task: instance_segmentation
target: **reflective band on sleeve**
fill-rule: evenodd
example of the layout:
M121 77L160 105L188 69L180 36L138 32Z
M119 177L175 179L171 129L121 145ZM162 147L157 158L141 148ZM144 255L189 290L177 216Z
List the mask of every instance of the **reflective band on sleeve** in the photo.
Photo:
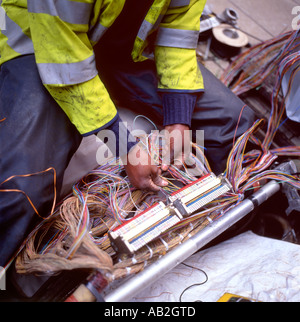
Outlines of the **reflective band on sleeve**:
M28 11L32 13L42 13L60 17L60 19L68 23L75 24L89 24L90 16L93 8L93 4L89 3L85 3L72 1L68 0L28 0Z
M148 21L144 20L140 28L137 36L144 41L145 41L149 33L152 29L153 28L153 24L149 23Z
M198 41L199 35L199 31L191 30L185 30L166 28L160 28L158 34L156 42L156 45L161 46L178 48L195 49L197 48Z
M2 0L0 0L0 31L3 30L7 29L6 28L6 13L4 9L1 5L2 5Z
M23 55L27 54L31 54L34 53L33 43L32 42L30 38L24 34L20 26L12 20L7 16L6 17L6 29L1 31L3 35L4 35L8 38L7 43L8 47L9 46L16 52Z
M88 34L90 40L96 43L99 41L99 40L104 34L107 30L109 28L102 26L104 25L98 24L91 29Z
M180 7L189 5L190 4L190 0L172 0L169 7L170 8Z
M79 62L66 64L46 63L39 63L37 64L39 71L43 84L52 85L70 85L79 84L89 80L93 78L98 74L95 63L95 57L93 54L92 56L83 61Z

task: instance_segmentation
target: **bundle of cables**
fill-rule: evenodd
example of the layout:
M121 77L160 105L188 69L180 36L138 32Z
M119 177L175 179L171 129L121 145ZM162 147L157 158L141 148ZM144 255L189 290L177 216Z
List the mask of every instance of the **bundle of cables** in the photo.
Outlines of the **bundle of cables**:
M300 190L300 181L298 173L291 175L275 170L272 166L279 157L292 158L300 158L300 146L285 147L271 150L270 147L276 133L281 124L284 111L284 103L279 103L277 98L279 93L282 79L291 64L300 59L299 52L288 55L289 50L297 45L298 39L298 33L286 34L268 42L272 49L265 51L265 56L274 57L274 47L282 49L275 55L281 70L273 93L271 117L268 122L268 128L265 139L261 142L255 135L256 131L262 125L263 120L256 121L250 129L234 142L234 146L228 158L227 167L224 174L233 187L232 191L225 194L208 204L204 208L181 221L154 240L136 252L133 256L117 254L112 247L107 233L159 201L163 201L173 192L197 180L195 176L190 173L186 166L183 170L173 166L162 176L170 183L158 193L143 192L134 188L130 183L121 163L115 160L97 168L89 173L73 186L73 194L68 196L57 206L51 217L45 220L34 230L26 241L16 260L16 268L19 273L56 273L61 271L81 268L104 271L110 280L116 280L140 271L163 255L195 234L212 222L240 203L256 184L262 181L275 180L289 184ZM200 147L195 144L191 143L200 158L195 161L200 173L204 176L211 172L209 165ZM252 57L259 55L269 46L265 43L256 47ZM262 73L253 75L249 72L248 79L261 81ZM256 145L256 149L246 153L246 148L249 141ZM268 72L271 67L263 64L262 68ZM191 157L196 158L194 153ZM241 78L239 84L243 83Z
M288 57L294 53L297 55L297 51L299 51L300 40L299 37L299 30L297 31L290 31L267 41L258 44L245 51L240 55L230 64L221 77L221 81L237 95L240 95L248 91L261 85L265 81L267 77L278 70L278 66Z

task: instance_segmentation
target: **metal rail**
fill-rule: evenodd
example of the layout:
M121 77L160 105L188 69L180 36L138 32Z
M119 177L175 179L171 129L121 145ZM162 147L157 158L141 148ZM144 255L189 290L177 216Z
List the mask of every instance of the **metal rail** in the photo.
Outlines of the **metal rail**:
M134 276L116 289L104 296L104 300L107 302L127 302L139 293L151 285L155 281L161 278L175 267L187 259L224 232L242 219L252 211L278 192L281 188L281 184L275 181L271 181L247 199L243 201L238 205L216 221L211 223L184 243L178 246L163 257L148 267L143 271ZM279 166L275 169L287 173L293 173L297 172L297 166L292 160Z

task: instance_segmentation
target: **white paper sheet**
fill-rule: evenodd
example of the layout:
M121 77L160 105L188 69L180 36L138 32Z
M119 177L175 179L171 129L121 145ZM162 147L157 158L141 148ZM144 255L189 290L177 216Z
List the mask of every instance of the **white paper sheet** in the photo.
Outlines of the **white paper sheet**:
M183 294L181 302L192 302L196 301L211 302L216 302L226 293L235 294L263 302L300 302L300 246L280 241L258 236L251 232L243 234L204 251L199 252L184 262L192 266L197 267L205 271L209 280L203 285L193 287ZM132 301L141 302L179 302L180 294L190 285L204 282L206 278L204 273L187 267L181 264L150 287L135 297Z

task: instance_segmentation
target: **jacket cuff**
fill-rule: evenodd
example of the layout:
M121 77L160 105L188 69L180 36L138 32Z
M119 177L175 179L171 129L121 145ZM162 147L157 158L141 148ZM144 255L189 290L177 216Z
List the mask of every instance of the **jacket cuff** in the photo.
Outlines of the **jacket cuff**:
M175 93L162 93L163 106L164 120L163 125L166 126L176 124L181 124L188 125L190 128L191 126L192 117L196 103L198 95L197 94Z
M132 136L123 122L119 115L117 115L117 117L115 121L105 129L113 132L115 136L116 140L116 156L114 157L122 157L128 154L132 147L136 145L137 143L136 138ZM114 148L110 150L114 151Z

